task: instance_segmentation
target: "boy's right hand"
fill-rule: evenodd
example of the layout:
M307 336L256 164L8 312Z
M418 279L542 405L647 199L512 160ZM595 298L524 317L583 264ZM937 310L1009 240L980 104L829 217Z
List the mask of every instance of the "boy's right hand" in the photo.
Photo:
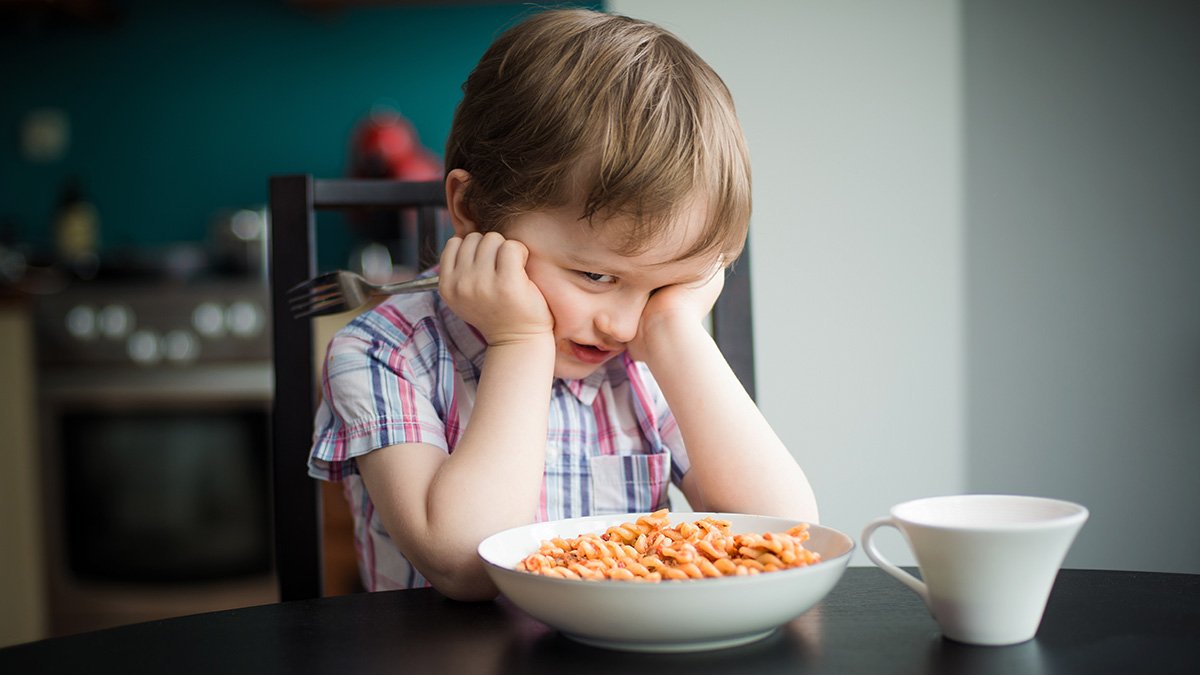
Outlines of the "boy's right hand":
M441 255L439 274L439 293L457 315L480 331L490 346L528 341L534 339L552 338L554 321L545 298L524 271L529 250L519 241L506 239L496 231L483 234L473 232L461 237L455 236L448 241Z

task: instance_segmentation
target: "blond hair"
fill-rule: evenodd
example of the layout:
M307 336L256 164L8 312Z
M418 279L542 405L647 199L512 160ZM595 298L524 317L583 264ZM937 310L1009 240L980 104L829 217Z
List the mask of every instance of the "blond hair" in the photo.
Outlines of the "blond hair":
M483 230L502 229L507 220L520 212L582 204L581 219L628 217L632 225L619 252L631 254L644 250L661 236L688 199L698 196L706 200L706 224L699 238L680 258L716 252L728 263L740 253L745 240L751 208L749 159L730 93L718 75L692 49L668 31L644 21L587 10L552 10L538 13L504 32L489 48L463 86L464 96L458 107L446 147L446 170L465 169L471 176L465 195L466 205Z

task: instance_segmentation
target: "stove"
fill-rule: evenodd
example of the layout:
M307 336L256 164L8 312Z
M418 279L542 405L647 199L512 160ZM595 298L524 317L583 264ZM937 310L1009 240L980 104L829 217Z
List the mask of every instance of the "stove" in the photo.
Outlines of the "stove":
M271 561L268 468L270 406L273 392L268 289L260 279L216 278L183 282L107 281L78 282L60 293L39 297L34 310L51 633L58 635L133 622L270 602L277 598Z
M270 362L269 293L265 283L256 279L216 279L186 283L81 282L60 293L41 298L35 310L35 323L39 344L39 362L48 367L83 366L135 366L145 368L167 367L182 372L188 368L212 363Z

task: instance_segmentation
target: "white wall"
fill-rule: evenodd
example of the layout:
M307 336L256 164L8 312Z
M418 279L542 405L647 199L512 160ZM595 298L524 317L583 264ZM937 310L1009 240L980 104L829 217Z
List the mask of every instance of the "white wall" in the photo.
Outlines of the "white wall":
M1200 118L1200 44L1194 38L1200 4L1167 0L1134 3L1121 0L872 0L816 1L614 0L607 5L615 11L659 22L678 33L714 66L732 88L751 146L756 177L752 253L760 404L815 483L824 523L857 535L866 522L900 499L959 491L1037 494L1079 500L1093 512L1065 563L1073 567L1200 572L1200 537L1193 521L1200 508Z
M620 0L607 3L612 11L658 22L681 36L719 72L733 92L752 152L755 203L751 242L759 405L805 469L818 495L823 523L857 536L865 524L897 502L921 496L959 492L964 489L962 249L958 13L954 2L719 2L715 0ZM898 535L884 534L885 550L907 563ZM853 563L866 563L860 551Z
M1064 496L1088 505L1093 513L1066 562L1075 566L1200 573L1200 536L1194 520L1200 509L1200 48L1194 33L1200 22L1200 5L1192 2L1097 0L1011 0L1004 2L964 1L966 61L967 188L969 485L977 490L1019 489Z

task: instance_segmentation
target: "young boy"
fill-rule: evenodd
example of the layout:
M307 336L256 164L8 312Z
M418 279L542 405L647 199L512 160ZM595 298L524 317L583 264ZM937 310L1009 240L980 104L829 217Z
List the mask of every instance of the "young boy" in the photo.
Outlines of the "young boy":
M667 485L674 481L696 510L769 514L816 522L818 509L806 478L737 380L702 323L723 287L723 270L742 251L750 213L750 166L730 94L713 70L676 37L649 23L585 10L555 10L537 14L498 37L467 80L447 144L446 197L455 233L441 256L439 293L394 297L354 321L330 343L310 474L342 482L355 516L360 570L368 591L431 585L454 599L483 599L497 594L474 553L478 543L491 533L530 522L605 513L648 512L667 505Z

